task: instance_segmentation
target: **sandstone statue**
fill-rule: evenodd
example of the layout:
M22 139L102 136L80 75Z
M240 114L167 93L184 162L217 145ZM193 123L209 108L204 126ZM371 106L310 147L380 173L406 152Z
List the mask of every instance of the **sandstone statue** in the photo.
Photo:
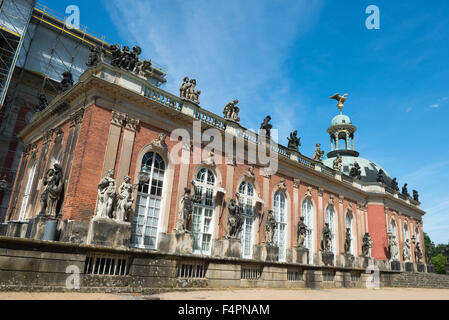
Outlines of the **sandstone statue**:
M403 258L405 262L410 262L411 260L411 248L409 239L405 239L407 240L404 243L403 254Z
M91 50L90 52L88 61L86 65L89 67L94 67L98 65L99 63L103 63L104 61L105 51L103 48L96 46L94 46Z
M407 188L408 184L407 183L405 184L404 185L402 189L402 192L401 192L404 196L409 197L410 195Z
M191 233L192 231L193 207L195 203L198 203L202 200L197 197L191 195L191 189L186 187L184 190L184 194L181 198L179 204L177 225L176 229L178 233ZM192 183L193 187L194 185L193 181Z
M270 245L273 245L273 238L275 230L277 226L276 221L274 217L273 212L272 210L269 210L268 213L265 226L265 242Z
M105 177L101 179L100 183L98 185L98 199L97 212L95 217L108 218L112 218L112 214L113 212L116 193L116 182L114 178L114 170L110 170Z
M269 123L271 119L271 116L267 116L264 120L260 127L260 130L259 135L264 136L268 139L272 136L271 135L272 124Z
M419 202L419 195L417 190L413 190L413 200L417 202Z
M350 176L353 178L361 180L361 168L357 162L354 162L354 166L351 168L350 172Z
M390 235L388 241L390 257L390 261L399 261L399 250L397 241L395 235Z
M313 156L313 160L320 162L322 162L322 158L324 155L324 150L323 152L320 148L321 144L316 144L315 152Z
M351 236L351 230L350 228L346 228L345 240L344 247L344 252L347 254L349 254L351 250L352 237Z
M42 111L48 107L48 101L45 94L41 94L38 96L38 100L39 102L36 108L37 113Z
M237 105L239 101L237 99L232 102L228 103L225 107L223 111L224 117L225 119L230 120L235 122L239 122L240 120L238 113L239 113L239 108L235 105Z
M325 223L325 227L323 229L322 233L321 250L327 252L331 252L331 245L332 233L329 227L329 223Z
M72 73L67 71L62 74L63 78L61 82L59 83L58 88L60 92L61 93L62 93L68 90L73 87L74 82L73 78Z
M339 154L338 153L334 161L333 162L333 169L341 172L342 170L342 156Z
M118 195L117 193L115 207L113 215L115 220L120 221L126 221L131 211L133 202L134 201L133 196L133 187L131 183L130 184L131 179L129 176L125 176L124 181L119 188Z
M301 145L300 141L301 139L302 138L297 137L298 132L296 129L294 132L290 133L290 137L286 139L288 139L288 149L290 150L299 152L299 148Z
M54 164L54 168L48 170L45 177L43 182L44 186L44 190L41 195L40 200L41 204L41 208L40 215L55 219L57 215L57 207L60 196L63 188L62 169L59 164Z
M242 231L244 222L240 207L238 203L235 199L230 199L230 201L228 207L228 238L233 239L237 239L241 231Z
M415 245L415 261L418 263L422 263L423 254L421 248L419 241L417 241Z
M377 177L377 179L376 179L378 183L384 184L385 183L384 178L384 172L381 168L378 172Z
M397 180L397 178L394 178L391 183L391 187L395 192L399 192L399 186Z
M304 222L304 217L300 217L300 221L298 222L297 233L297 237L298 247L303 248L305 247L304 244L307 234L310 233L310 230Z
M367 257L370 257L371 255L372 241L370 235L370 233L365 233L365 234L362 240L362 254Z

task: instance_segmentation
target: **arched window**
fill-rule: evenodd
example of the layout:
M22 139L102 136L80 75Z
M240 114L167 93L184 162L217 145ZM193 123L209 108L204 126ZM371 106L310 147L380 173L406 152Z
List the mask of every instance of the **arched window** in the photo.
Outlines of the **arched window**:
M395 221L392 217L390 225L390 230L391 234L395 236L397 240L396 225Z
M34 161L30 168L28 176L27 185L26 183L25 191L22 202L19 218L20 221L24 221L28 203L28 202L31 192L31 188L33 183L35 174L37 161Z
M409 231L408 227L407 222L404 222L404 242L408 239L410 238Z
M331 232L331 250L334 254L336 253L335 236L336 238L335 230L336 232L335 223L334 212L334 208L332 205L328 205L330 206L327 206L325 214L325 223L327 223L329 224L329 228Z
M193 253L206 254L210 254L213 231L213 214L215 206L215 199L214 188L216 184L216 178L213 172L206 168L201 168L196 175L194 193L197 198L202 200L200 202L195 204L194 208L192 224L192 231L194 239L193 248Z
M273 237L273 241L279 248L279 261L285 261L286 257L286 201L285 197L283 193L279 191L277 191L274 196L274 217L276 221L277 225Z
M252 246L253 230L254 212L254 208L256 201L254 197L254 188L252 184L248 182L244 181L240 184L239 191L239 204L243 210L242 211L243 217L244 222L242 231L239 236L242 244L242 257L247 258L252 258Z
M136 208L133 221L133 228L132 245L138 247L152 249L156 248L161 209L164 178L166 167L165 162L161 156L154 152L147 152L142 159L141 172L147 173L147 178L139 184L136 202Z
M313 227L313 207L312 203L309 199L305 199L302 204L302 217L304 217L304 222L309 230L311 231L307 233L304 243L305 247L309 250L309 259L308 263L311 264L313 263L313 255L314 251L313 242L315 231Z
M354 254L354 236L355 236L353 232L353 221L352 214L349 212L347 212L346 217L346 226L347 230L349 227L351 238L349 254ZM346 230L345 231L346 233ZM346 242L346 239L345 240Z

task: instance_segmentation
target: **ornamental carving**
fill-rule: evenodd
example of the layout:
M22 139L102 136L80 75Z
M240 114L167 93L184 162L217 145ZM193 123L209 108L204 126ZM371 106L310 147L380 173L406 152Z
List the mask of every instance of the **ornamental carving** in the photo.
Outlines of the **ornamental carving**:
M80 108L80 109L76 111L70 115L71 127L74 127L82 123L84 113L85 109L84 108Z
M304 197L306 198L310 198L311 200L312 196L312 187L309 186L307 189L307 192L306 192Z
M168 151L168 147L165 141L167 136L165 133L161 133L158 137L158 138L154 140L151 144L152 148L157 149L165 153L166 152Z
M286 180L285 178L281 178L280 181L277 186L278 190L282 191L286 191L287 189Z
M293 186L295 189L299 189L300 185L300 179L294 179L293 184Z
M247 170L244 174L244 176L250 180L254 180L255 178L255 172L254 174L255 167L251 165L252 166L249 166Z

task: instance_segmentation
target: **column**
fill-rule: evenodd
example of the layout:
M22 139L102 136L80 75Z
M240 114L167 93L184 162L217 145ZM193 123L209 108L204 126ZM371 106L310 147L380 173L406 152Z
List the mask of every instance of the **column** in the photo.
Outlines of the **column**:
M130 167L133 148L135 138L135 134L140 121L136 119L127 116L125 129L124 131L122 144L119 163L118 166L117 174L116 178L117 186L121 185L125 176L129 176Z

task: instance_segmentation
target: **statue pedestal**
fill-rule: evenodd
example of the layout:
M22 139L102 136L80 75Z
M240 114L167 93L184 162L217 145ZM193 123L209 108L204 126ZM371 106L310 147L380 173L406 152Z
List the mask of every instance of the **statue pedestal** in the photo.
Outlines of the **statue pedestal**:
M296 250L296 263L305 264L307 264L309 260L309 251L307 248L301 247L297 247Z
M32 239L38 240L42 240L44 236L46 226L48 221L56 221L56 219L54 219L44 216L38 215L29 220L29 222L26 237Z
M400 261L391 261L390 264L391 270L395 271L399 271L401 270L401 266Z
M233 238L229 238L227 239L215 240L213 245L212 248L212 256L217 257L229 257L240 258L241 256L241 241L238 239Z
M327 266L333 266L334 264L334 254L331 252L326 251L322 251L321 254L322 258L322 262Z
M362 255L360 257L362 260L362 266L363 268L367 268L369 266L374 265L374 259L368 256Z
M427 273L435 273L435 269L433 264L428 264L427 267Z
M347 268L352 268L354 263L355 258L354 255L347 253L344 254L345 266Z
M6 236L11 237L25 238L26 236L28 226L28 222L20 221L8 221L7 224Z
M87 244L90 244L102 246L106 246L116 248L126 248L126 249L130 247L131 231L131 223L127 222L116 221L108 218L94 218L90 223L87 238Z
M276 246L272 244L265 244L265 261L274 262L278 262L279 260L279 247Z
M414 272L414 267L412 262L405 262L405 271L408 272Z
M78 221L74 220L74 221L69 220L63 222L63 226L61 232L59 241L64 242L75 243L79 244L86 243L88 235L90 223L86 221Z
M170 234L169 249L169 253L186 254L192 254L193 250L193 236L191 233L175 232L177 233Z
M425 272L425 265L422 263L418 262L417 264L416 262L417 272Z

